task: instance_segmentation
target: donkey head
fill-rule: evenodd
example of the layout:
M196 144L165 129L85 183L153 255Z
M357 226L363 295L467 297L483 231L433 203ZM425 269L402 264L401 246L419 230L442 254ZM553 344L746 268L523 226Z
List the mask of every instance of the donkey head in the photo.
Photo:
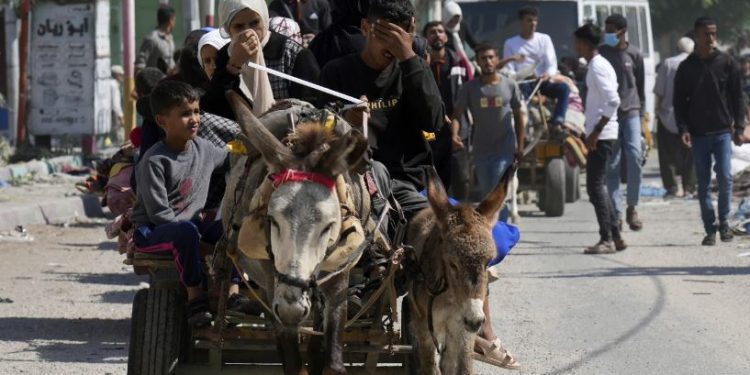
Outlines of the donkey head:
M310 310L310 286L314 282L316 267L325 260L328 250L338 239L342 221L338 196L336 192L336 178L358 164L367 150L367 142L361 134L354 132L338 137L318 123L298 124L296 131L288 136L286 146L269 132L235 94L228 95L244 133L243 141L249 150L253 149L259 152L272 175L275 187L268 205L269 235L276 278L276 285L272 304L275 312L284 324L291 326L299 325L308 315Z
M435 171L431 168L428 180L428 197L430 206L434 213L439 234L437 245L434 249L436 272L441 272L447 283L446 297L454 310L457 305L460 309L459 314L448 314L459 320L455 324L462 324L469 333L476 333L484 323L483 302L487 292L487 265L496 255L496 248L492 235L492 229L498 219L498 215L505 199L509 182L513 175L515 166L507 171L493 191L476 207L466 204L461 204L455 207L450 204L446 192Z

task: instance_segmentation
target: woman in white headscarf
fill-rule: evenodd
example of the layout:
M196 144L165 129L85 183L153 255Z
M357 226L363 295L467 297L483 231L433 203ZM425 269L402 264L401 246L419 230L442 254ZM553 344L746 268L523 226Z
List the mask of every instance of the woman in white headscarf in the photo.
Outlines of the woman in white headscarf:
M443 22L445 29L449 36L447 47L453 49L464 62L470 67L473 67L469 62L468 56L465 51L463 42L466 41L472 49L476 44L473 37L466 26L463 22L463 17L461 7L454 1L450 0L445 2L443 10Z
M258 70L250 68L246 63L251 62L261 65L266 64L263 52L263 48L271 37L268 29L269 21L266 3L262 0L224 0L221 5L219 15L221 26L219 30L220 36L231 41L221 48L216 57L216 66L207 92L201 99L201 108L207 112L235 120L235 115L225 96L226 91L232 90L242 95L250 104L254 114L258 116L270 109L275 101L268 74Z
M207 33L200 38L198 45L198 60L200 65L204 70L210 81L216 68L216 60L218 53L224 46L230 42L230 40L222 36L220 30L216 29Z
M263 50L270 38L268 9L264 0L227 0L222 3L219 14L221 25L220 32L223 37L231 38L227 52L228 59L225 67L226 71L240 78L238 88L253 103L253 112L258 116L270 109L274 102L273 93L268 75L269 74L249 67L247 61L266 66Z
M220 9L221 34L233 40L218 52L216 70L212 79L212 87L202 104L206 110L233 119L234 115L224 97L225 89L234 89L244 95L253 105L254 114L262 114L277 100L293 98L314 102L317 96L316 92L289 81L248 67L246 63L250 61L307 81L316 82L319 74L319 69L313 54L291 39L278 33L270 31L270 22L265 0L224 0Z

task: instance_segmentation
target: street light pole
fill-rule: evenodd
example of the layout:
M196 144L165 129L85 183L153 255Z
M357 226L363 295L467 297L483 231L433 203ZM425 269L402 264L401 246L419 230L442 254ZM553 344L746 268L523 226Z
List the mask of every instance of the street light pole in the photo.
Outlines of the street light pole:
M215 0L202 0L203 10L203 14L205 15L204 26L214 27L214 16Z

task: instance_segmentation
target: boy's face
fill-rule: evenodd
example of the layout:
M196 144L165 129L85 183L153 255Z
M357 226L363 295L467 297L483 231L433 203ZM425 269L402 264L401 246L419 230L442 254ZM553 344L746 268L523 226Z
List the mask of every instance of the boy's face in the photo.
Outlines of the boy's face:
M185 101L179 105L172 108L164 114L156 114L156 122L163 128L166 134L166 138L174 141L187 143L190 140L194 139L197 135L200 122L200 112L199 103L197 100L192 102Z

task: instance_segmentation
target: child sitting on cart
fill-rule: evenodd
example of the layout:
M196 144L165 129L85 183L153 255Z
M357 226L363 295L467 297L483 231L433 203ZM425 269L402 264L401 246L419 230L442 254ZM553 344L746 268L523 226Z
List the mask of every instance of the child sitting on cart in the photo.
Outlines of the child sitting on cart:
M143 155L136 171L137 197L131 220L135 224L134 242L138 252L171 252L182 282L187 289L188 305L188 324L197 327L209 325L213 319L205 293L206 279L199 247L199 240L210 243L216 243L222 235L221 221L202 213L208 195L211 175L215 172L227 171L229 165L227 151L197 136L200 120L199 95L190 85L176 81L163 81L154 88L150 101L155 120L167 135ZM248 298L237 294L236 285L229 292L234 292L229 300L230 307ZM233 273L233 284L239 284L239 278Z

